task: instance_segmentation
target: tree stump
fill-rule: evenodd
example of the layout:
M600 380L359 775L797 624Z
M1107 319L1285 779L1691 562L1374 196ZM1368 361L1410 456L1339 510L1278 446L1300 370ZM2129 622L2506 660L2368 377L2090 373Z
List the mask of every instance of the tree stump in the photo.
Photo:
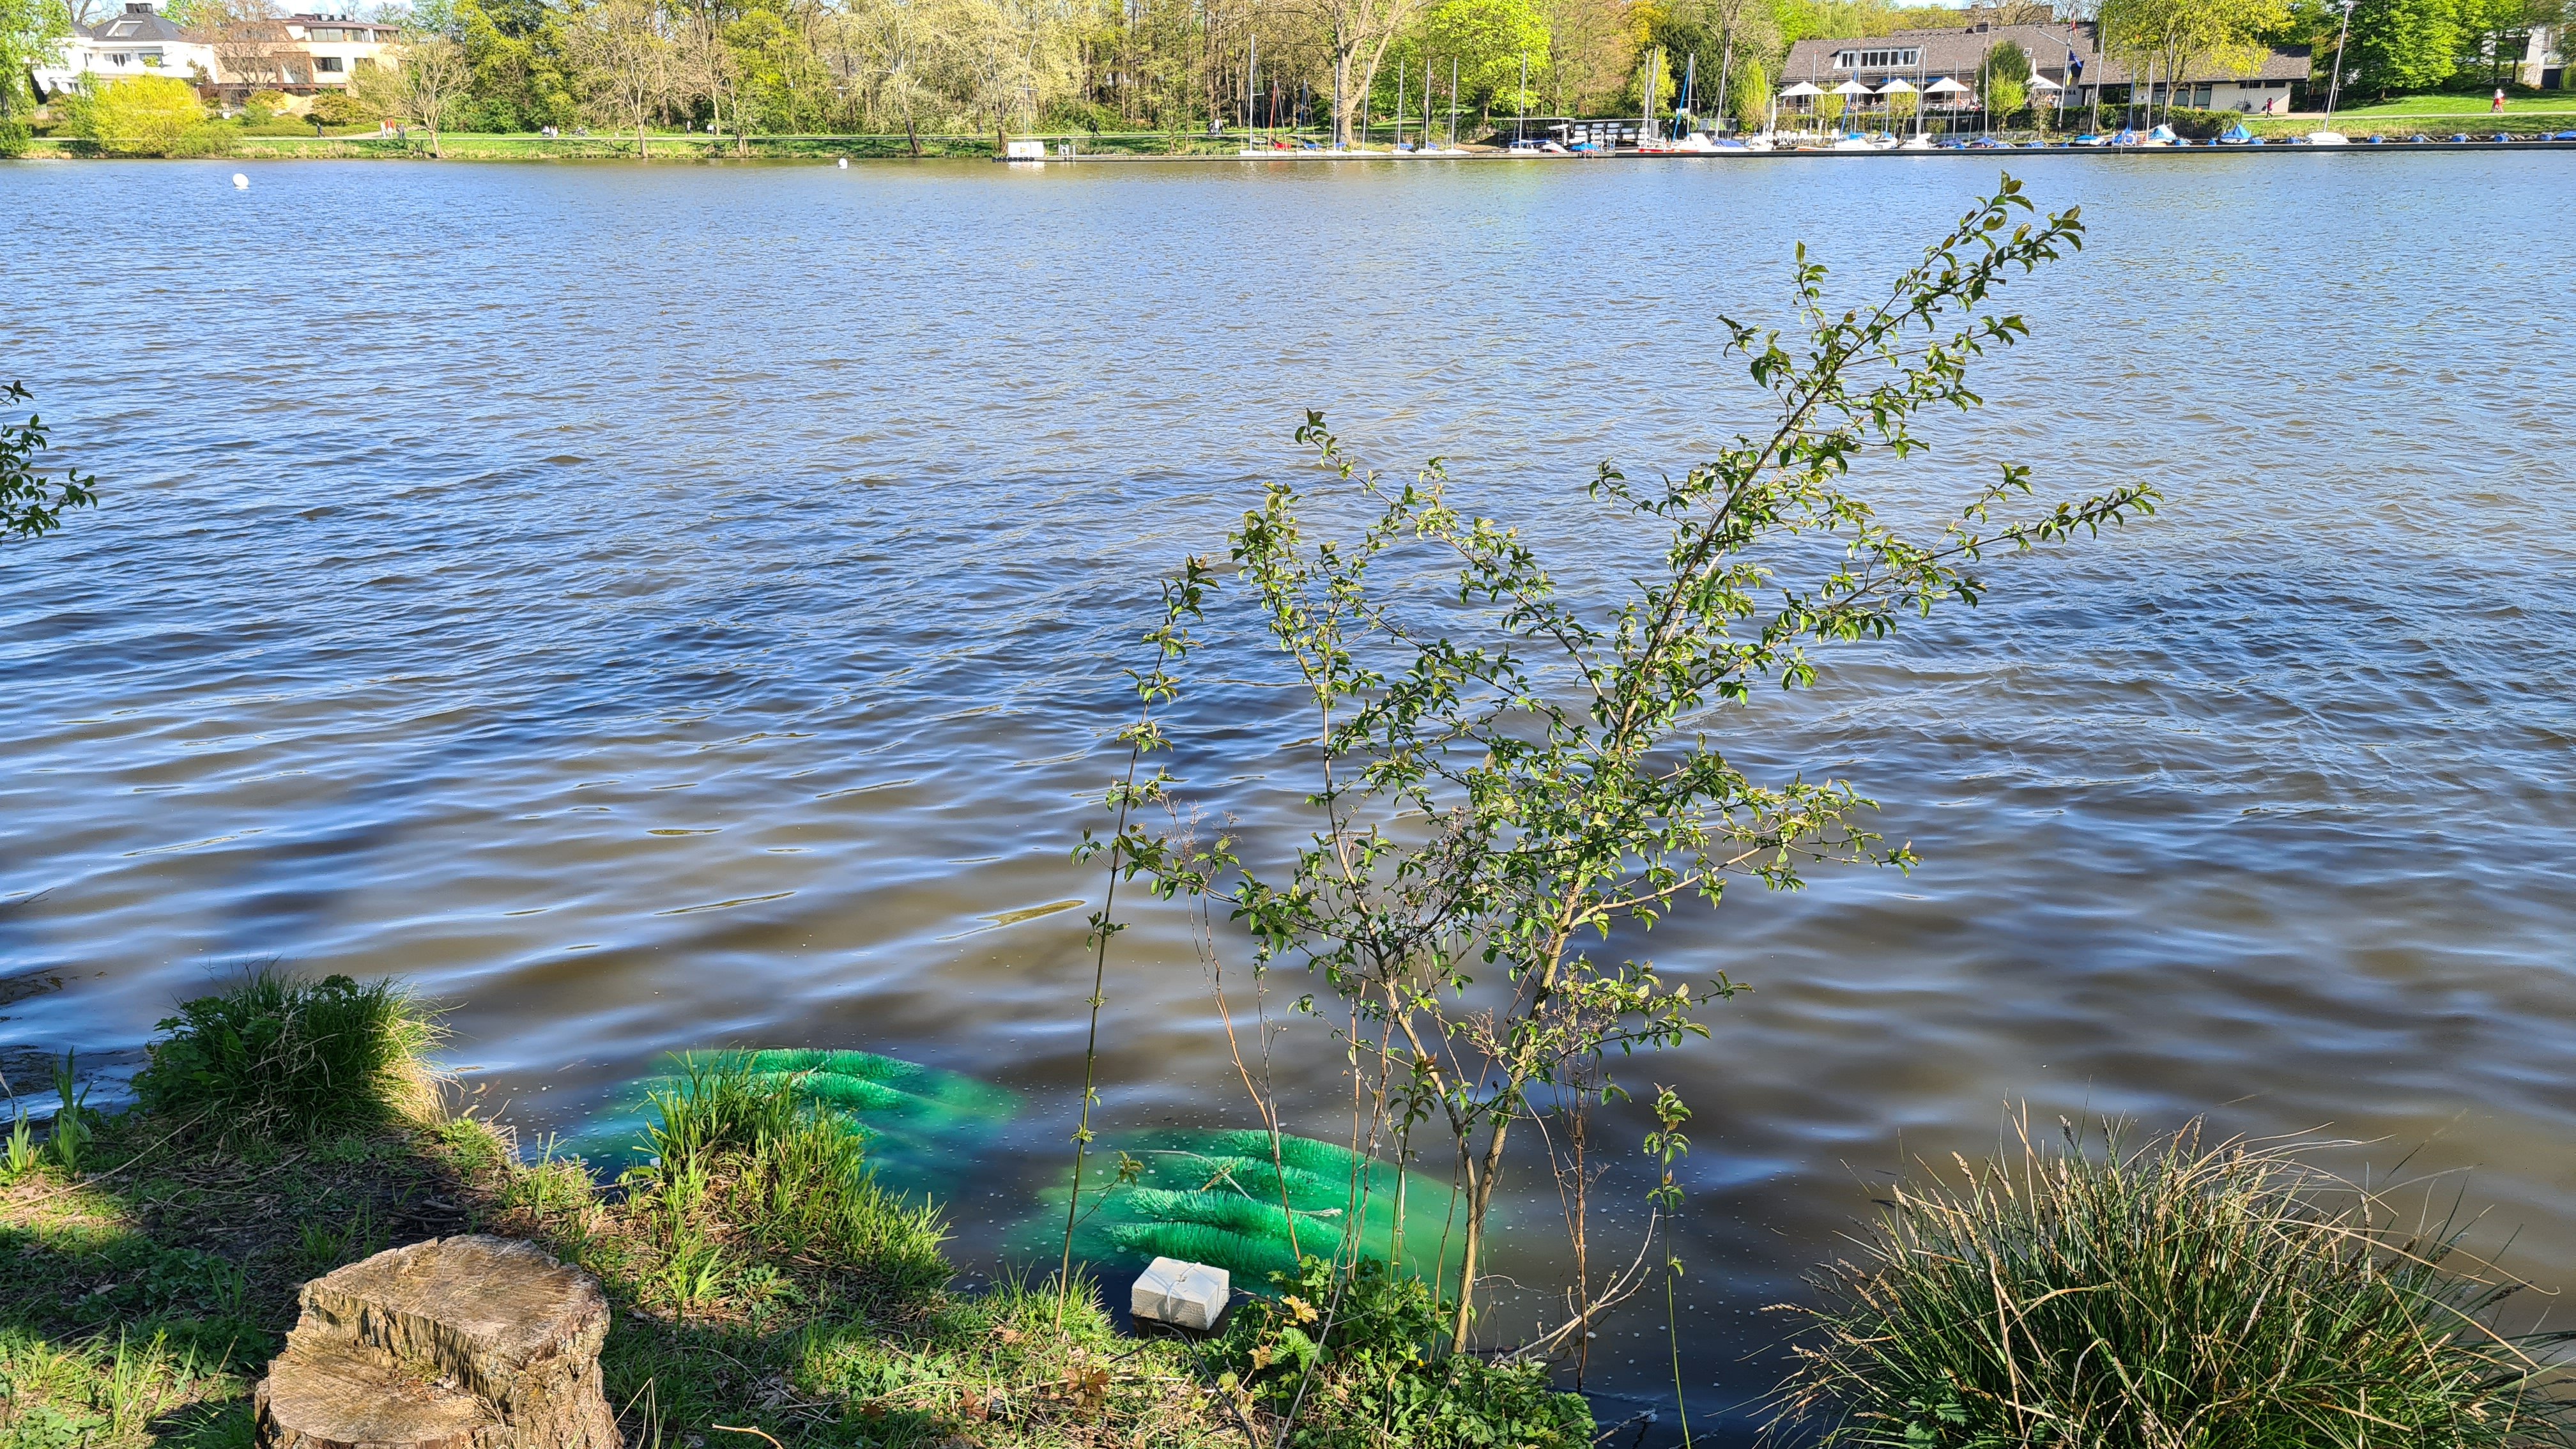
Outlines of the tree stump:
M259 1449L619 1449L620 1438L602 1392L598 1359L610 1318L598 1281L523 1242L487 1236L462 1236L389 1250L304 1284L299 1321L254 1394Z

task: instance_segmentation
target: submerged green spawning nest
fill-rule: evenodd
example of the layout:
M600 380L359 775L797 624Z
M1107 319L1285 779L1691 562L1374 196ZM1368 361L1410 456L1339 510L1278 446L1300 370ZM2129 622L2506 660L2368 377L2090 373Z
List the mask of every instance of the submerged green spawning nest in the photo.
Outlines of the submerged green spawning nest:
M667 1070L629 1082L609 1109L564 1146L594 1161L637 1161L645 1155L645 1129L659 1118L652 1097L687 1090L690 1069L742 1072L756 1085L788 1084L798 1098L820 1105L867 1141L881 1181L891 1187L926 1190L943 1184L971 1165L974 1151L1021 1109L1019 1094L972 1078L861 1050L760 1049L674 1053L664 1060Z
M1283 1135L1275 1163L1270 1135L1260 1130L1172 1129L1103 1141L1086 1165L1075 1243L1076 1254L1094 1261L1139 1264L1161 1255L1226 1268L1247 1288L1266 1287L1269 1273L1292 1271L1297 1255L1330 1256L1355 1232L1359 1254L1386 1262L1398 1255L1398 1212L1402 1213L1401 1255L1408 1268L1427 1277L1440 1273L1458 1251L1449 1184L1313 1139ZM1017 1245L1025 1252L1060 1244L1071 1185L1067 1178L1045 1196L1050 1206L1024 1227ZM1133 1182L1119 1181L1120 1153L1140 1164Z

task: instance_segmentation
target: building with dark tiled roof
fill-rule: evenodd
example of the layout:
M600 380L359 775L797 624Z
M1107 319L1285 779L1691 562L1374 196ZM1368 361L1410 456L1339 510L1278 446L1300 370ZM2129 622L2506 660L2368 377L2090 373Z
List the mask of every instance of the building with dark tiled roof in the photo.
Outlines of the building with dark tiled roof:
M233 22L212 33L187 30L160 12L158 0L123 0L121 12L76 31L62 50L60 62L31 72L41 99L88 78L102 84L135 75L161 75L187 82L209 96L231 101L256 88L304 95L347 84L362 66L394 63L388 51L400 38L397 26L340 15L301 13L277 18Z
M2311 63L2307 46L2271 48L2252 72L2240 75L2207 63L2179 78L2136 76L2099 46L2094 26L2084 21L2006 24L1979 23L1956 29L1902 31L1880 36L1801 40L1793 46L1776 82L1782 87L1805 81L1826 92L1853 81L1874 91L1892 80L1902 79L1919 89L1946 78L1968 88L1968 94L1949 93L1959 107L1974 108L1987 53L2009 40L2031 58L2034 75L2063 88L2063 103L2072 108L2102 99L2120 101L2152 95L2156 103L2251 112L2288 111L2292 84L2310 77ZM2046 105L2051 93L2035 84L2032 100Z

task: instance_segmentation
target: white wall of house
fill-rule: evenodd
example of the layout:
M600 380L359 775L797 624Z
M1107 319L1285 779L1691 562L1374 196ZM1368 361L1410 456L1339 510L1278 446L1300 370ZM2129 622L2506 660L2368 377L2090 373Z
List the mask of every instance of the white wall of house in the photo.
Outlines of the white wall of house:
M131 42L77 37L63 44L61 65L38 67L31 72L41 98L76 84L83 75L95 77L97 85L137 75L158 75L202 85L216 74L217 63L213 47L193 42L156 40Z
M2545 85L2548 74L2562 70L2557 57L2559 27L2543 26L2535 29L2528 37L2522 54L2512 67L2515 80L2521 84L2537 87Z
M89 76L99 85L134 75L163 75L195 85L252 83L224 71L214 46L189 40L115 37L112 20L64 42L60 64L34 68L31 73L40 98L47 98ZM341 21L318 16L296 16L284 21L285 41L279 48L284 84L299 87L346 87L363 61L391 68L394 30L360 21Z
M2179 103L2204 109L2235 111L2257 114L2271 112L2288 113L2291 103L2291 82L2284 80L2267 81L2248 80L2213 82L2209 84L2182 87L2178 96Z

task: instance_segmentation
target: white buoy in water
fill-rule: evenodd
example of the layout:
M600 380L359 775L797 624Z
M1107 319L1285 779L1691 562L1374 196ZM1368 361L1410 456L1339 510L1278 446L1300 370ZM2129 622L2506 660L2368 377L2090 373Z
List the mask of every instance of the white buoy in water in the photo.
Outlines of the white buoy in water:
M837 165L839 169L847 169L849 164L848 160L845 156L844 158L838 158Z
M235 173L232 179L233 185L238 189L247 189L249 185L249 180L245 174Z

